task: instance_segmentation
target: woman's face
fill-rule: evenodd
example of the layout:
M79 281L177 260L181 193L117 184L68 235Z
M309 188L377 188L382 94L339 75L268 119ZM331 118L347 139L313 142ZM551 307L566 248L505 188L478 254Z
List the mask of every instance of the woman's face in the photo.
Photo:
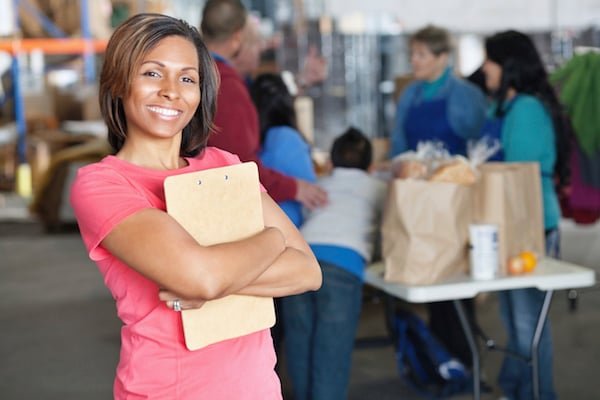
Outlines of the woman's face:
M501 66L497 63L487 58L486 59L483 65L483 71L485 75L485 80L487 89L492 92L496 91L500 88L502 75L502 70Z
M414 41L411 45L410 61L412 66L414 75L416 79L428 81L434 81L440 77L446 69L448 60L448 55L444 53L437 55L434 54L424 42Z
M132 79L129 92L124 99L124 109L127 122L128 138L137 135L143 137L170 139L181 132L191 119L200 103L200 73L198 69L199 62L195 46L183 37L177 36L171 36L163 39L152 49L146 54Z

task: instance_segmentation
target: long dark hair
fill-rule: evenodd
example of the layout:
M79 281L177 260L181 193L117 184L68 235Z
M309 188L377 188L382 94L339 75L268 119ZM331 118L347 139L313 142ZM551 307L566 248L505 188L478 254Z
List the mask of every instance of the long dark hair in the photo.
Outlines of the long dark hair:
M297 129L294 104L294 100L287 87L280 75L269 73L258 75L251 86L251 95L254 103L258 111L261 139L261 143L263 143L268 129L275 126L288 126Z
M507 113L503 106L509 89L513 88L518 93L525 93L536 97L544 104L551 116L555 133L556 155L556 161L554 173L557 181L557 187L560 188L568 184L570 175L569 161L571 140L573 133L573 129L565 111L558 99L555 90L550 83L541 58L532 40L526 35L518 31L508 30L494 35L486 39L485 46L488 59L500 65L502 69L501 83L499 89L490 94L497 102L496 115L500 117Z
M181 36L195 46L198 58L200 78L200 104L191 120L183 130L180 152L180 156L195 156L205 147L209 135L213 127L213 120L216 109L216 97L219 83L217 71L211 56L202 39L198 30L185 22L165 15L157 14L144 13L135 15L124 22L114 31L108 43L100 76L99 95L101 113L108 128L108 141L116 153L121 149L127 137L127 126L123 103L123 99L129 92L131 80L145 55L164 38L172 36Z

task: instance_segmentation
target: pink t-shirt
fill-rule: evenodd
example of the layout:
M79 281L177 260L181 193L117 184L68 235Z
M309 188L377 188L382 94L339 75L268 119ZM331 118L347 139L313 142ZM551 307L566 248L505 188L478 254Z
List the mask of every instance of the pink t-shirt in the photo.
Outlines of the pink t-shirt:
M189 165L176 170L164 171L151 170L134 165L110 155L101 161L81 168L72 186L70 199L78 221L82 238L92 260L96 262L108 287L116 301L118 315L124 324L121 331L121 351L114 388L115 399L211 399L253 399L260 400L281 399L280 382L274 370L276 359L269 329L211 345L197 351L190 351L185 347L180 314L169 309L158 297L158 285L129 267L104 249L100 243L117 224L129 215L146 208L165 210L163 181L168 176L239 163L238 156L209 146L198 158L187 158Z

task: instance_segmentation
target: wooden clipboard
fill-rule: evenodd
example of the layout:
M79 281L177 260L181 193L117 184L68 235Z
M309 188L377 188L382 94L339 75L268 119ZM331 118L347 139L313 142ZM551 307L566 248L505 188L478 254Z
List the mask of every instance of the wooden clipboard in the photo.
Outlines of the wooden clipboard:
M264 224L257 166L254 161L217 168L172 176L165 179L164 184L167 212L172 216L202 245L209 245L233 241L248 237L264 229ZM196 350L216 342L238 337L274 326L275 320L275 312L272 298L240 295L231 295L223 298L207 302L199 309L181 311L186 346L190 350Z

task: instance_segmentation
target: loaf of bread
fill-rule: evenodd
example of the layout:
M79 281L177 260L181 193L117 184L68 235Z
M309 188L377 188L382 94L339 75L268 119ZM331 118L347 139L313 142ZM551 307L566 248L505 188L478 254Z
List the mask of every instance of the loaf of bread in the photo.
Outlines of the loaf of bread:
M477 176L475 172L465 159L461 158L457 158L453 161L443 165L436 169L434 173L430 176L429 181L463 184L470 184L475 183Z

